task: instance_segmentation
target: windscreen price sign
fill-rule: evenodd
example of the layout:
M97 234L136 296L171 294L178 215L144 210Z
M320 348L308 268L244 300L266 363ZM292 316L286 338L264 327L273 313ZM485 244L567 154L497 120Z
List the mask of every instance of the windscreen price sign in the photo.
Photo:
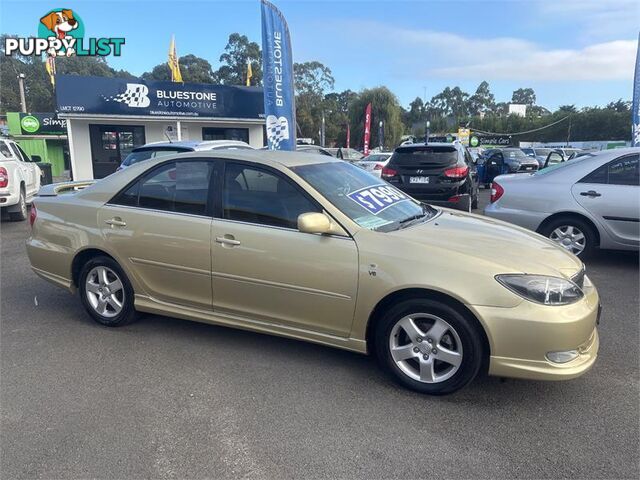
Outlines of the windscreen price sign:
M386 209L398 203L408 200L408 197L396 189L388 185L381 184L381 185L366 187L347 194L349 198L373 214L377 215Z

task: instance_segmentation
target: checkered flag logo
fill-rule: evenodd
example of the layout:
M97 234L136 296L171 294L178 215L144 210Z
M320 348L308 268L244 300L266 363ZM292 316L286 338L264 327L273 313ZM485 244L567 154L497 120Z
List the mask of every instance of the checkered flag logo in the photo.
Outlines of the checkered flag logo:
M279 149L280 144L283 140L287 140L290 138L289 129L289 123L287 118L281 116L279 118L273 115L268 115L266 119L266 128L269 147L272 149Z
M128 83L125 92L112 96L102 96L108 102L112 101L125 104L130 107L143 108L150 106L150 100L148 96L148 87L142 84Z

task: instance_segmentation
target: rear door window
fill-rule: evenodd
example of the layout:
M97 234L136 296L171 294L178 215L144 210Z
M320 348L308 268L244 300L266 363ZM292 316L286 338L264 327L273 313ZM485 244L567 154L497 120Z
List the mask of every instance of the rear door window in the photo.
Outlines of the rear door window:
M608 164L608 183L615 185L628 185L637 186L640 184L639 173L639 161L640 155L630 155L615 160Z
M197 215L206 215L209 195L209 187L213 164L205 161L181 161L167 163L146 175L115 197L111 203L119 205L132 206L156 210Z

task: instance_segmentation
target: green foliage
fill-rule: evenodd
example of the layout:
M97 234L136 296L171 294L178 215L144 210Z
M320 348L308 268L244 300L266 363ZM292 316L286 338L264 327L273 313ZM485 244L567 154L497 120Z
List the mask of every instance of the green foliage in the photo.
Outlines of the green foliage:
M512 96L511 103L517 104L534 105L536 102L536 96L534 90L531 88L519 88L513 92Z
M378 129L379 120L384 122L384 148L389 149L397 146L404 131L401 115L401 108L397 98L387 87L378 87L361 91L351 104L349 108L349 117L351 129L352 146L359 147L363 146L364 134L364 123L365 109L368 103L372 104L370 148L379 146Z
M241 35L238 33L232 33L225 48L224 52L219 59L222 65L213 75L213 82L225 85L246 85L247 64L250 62L252 67L252 72L251 85L261 85L262 81L262 55L260 47L256 42L251 42L246 35Z

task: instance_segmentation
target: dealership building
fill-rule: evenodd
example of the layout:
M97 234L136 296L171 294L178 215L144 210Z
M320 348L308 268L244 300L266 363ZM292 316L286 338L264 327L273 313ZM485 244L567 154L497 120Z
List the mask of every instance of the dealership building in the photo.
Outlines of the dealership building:
M223 140L241 140L257 148L264 146L264 108L262 87L250 87L147 81L136 79L58 75L56 79L56 94L58 117L67 121L67 129L72 177L76 180L102 178L114 172L122 160L135 148L151 142L174 141Z

